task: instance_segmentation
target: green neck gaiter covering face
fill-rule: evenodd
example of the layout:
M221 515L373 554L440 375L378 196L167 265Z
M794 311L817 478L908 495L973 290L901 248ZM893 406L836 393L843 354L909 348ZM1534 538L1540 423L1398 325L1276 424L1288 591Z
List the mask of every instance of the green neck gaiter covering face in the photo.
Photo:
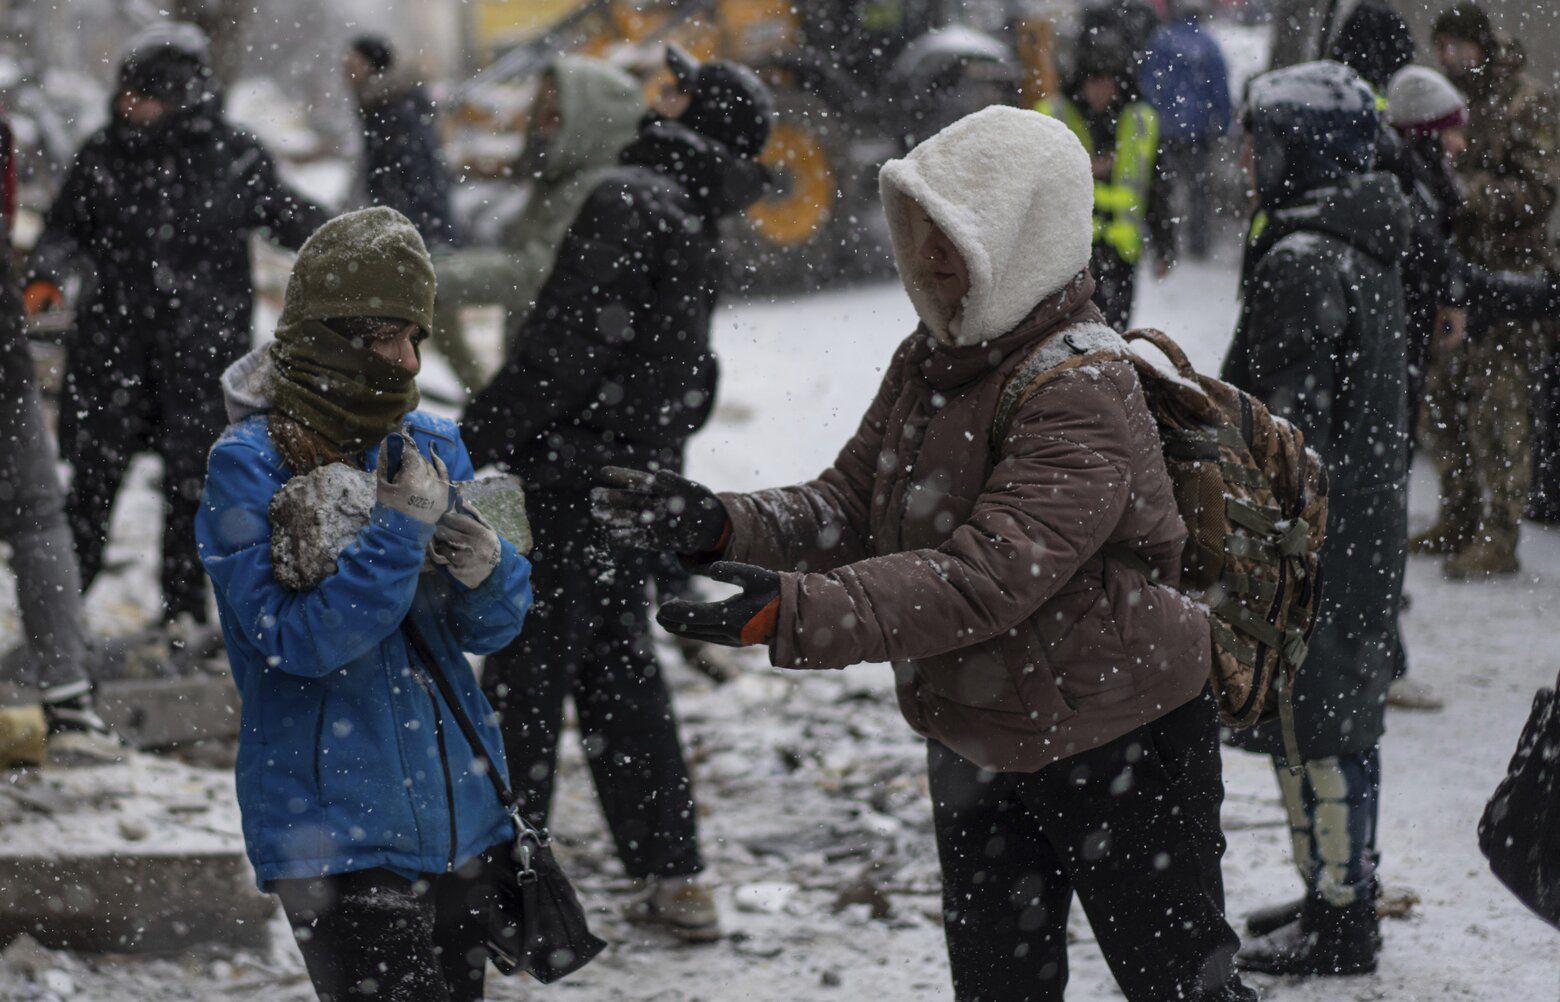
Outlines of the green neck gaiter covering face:
M404 416L416 408L420 398L414 375L328 327L322 320L302 320L280 327L270 352L277 375L272 397L273 407L351 454L377 444L400 426Z

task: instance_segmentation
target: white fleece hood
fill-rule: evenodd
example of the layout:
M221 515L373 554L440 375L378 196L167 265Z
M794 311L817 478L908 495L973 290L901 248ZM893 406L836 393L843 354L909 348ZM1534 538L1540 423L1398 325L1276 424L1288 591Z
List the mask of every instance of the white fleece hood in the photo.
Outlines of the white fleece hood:
M1093 182L1090 159L1078 140L1063 123L1037 112L996 105L967 116L920 144L906 157L886 163L880 174L880 189L900 276L920 317L938 341L951 345L976 344L1008 333L1042 301L1064 288L1089 263L1092 238ZM942 305L935 295L929 267L917 251L928 231L921 213L935 222L958 248L968 268L971 289L957 310Z

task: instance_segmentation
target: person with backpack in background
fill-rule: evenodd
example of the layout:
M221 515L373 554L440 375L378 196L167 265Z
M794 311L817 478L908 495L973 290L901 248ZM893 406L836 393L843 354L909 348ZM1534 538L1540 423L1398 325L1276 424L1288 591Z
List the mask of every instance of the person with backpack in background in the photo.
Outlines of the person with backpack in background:
M1064 122L1090 154L1094 186L1093 254L1090 269L1096 280L1095 301L1109 324L1123 330L1129 322L1135 299L1137 268L1147 247L1154 260L1156 276L1163 277L1172 268L1175 252L1174 215L1169 205L1160 147L1159 117L1149 104L1137 98L1137 72L1131 51L1108 36L1094 39L1086 35L1079 38L1077 67L1065 94L1043 100L1036 109Z
M531 604L530 562L469 508L453 503L451 482L473 479L473 467L454 423L417 410L421 344L431 323L436 274L421 238L406 216L380 206L339 216L311 235L294 264L276 337L224 372L222 385L232 423L212 450L197 527L202 562L213 584L242 714L235 778L246 847L261 890L278 895L321 1002L363 997L458 1002L483 998L489 897L482 873L489 850L514 840L513 825L487 774L505 769L497 724L464 653L489 654L514 639ZM335 464L374 474L374 501L367 520L319 582L300 590L283 584L272 552L276 498L292 480ZM475 722L476 748L451 726L462 717Z
M249 239L256 233L296 250L324 218L322 210L281 182L272 158L255 139L225 121L205 36L192 25L174 22L147 29L129 43L121 61L110 123L84 143L47 214L30 259L24 298L29 315L62 307L64 275L82 265L94 274L86 300L76 305L76 328L68 344L59 433L61 451L74 470L68 508L84 588L90 588L103 566L111 509L134 454L154 451L163 462L162 621L186 641L210 617L193 534L207 452L225 424L218 376L251 347L254 298Z
M641 891L628 915L696 942L720 938L719 917L700 851L693 791L666 682L649 639L649 590L657 565L646 553L610 553L590 515L587 492L601 467L629 464L679 471L687 439L704 425L713 409L718 369L711 343L712 319L723 279L720 222L759 199L769 176L757 159L773 127L773 98L753 70L729 61L696 64L684 109L676 119L646 116L638 135L586 198L505 366L469 405L462 428L477 463L498 463L523 476L541 566L537 605L524 638L488 659L483 682L499 713L518 792L534 825L546 827L566 701L573 700L601 803L622 864Z
M665 604L657 618L670 632L716 643L766 646L775 666L817 669L893 661L905 719L927 741L933 814L944 885L944 918L957 1000L1060 1000L1067 982L1067 913L1076 892L1119 985L1131 1002L1255 999L1231 968L1237 940L1223 917L1221 785L1208 617L1175 589L1186 539L1153 417L1126 355L1088 365L1070 364L1021 400L1006 398L1020 370L1065 363L1079 352L1122 343L1091 301L1091 157L1064 123L1031 111L993 106L961 120L882 169L881 189L899 271L922 323L895 351L873 403L833 466L805 485L721 496L670 471L605 470L591 499L617 545L680 554L742 592L722 602ZM1133 564L1105 552L1114 543L1134 551Z
M1452 339L1433 356L1426 391L1425 445L1440 472L1440 505L1435 525L1412 540L1415 552L1446 556L1443 572L1452 579L1477 579L1517 573L1520 526L1534 481L1534 452L1552 430L1552 422L1533 423L1535 374L1541 372L1556 325L1500 319ZM1434 48L1444 74L1469 98L1468 146L1455 160L1465 197L1452 222L1458 246L1470 262L1488 269L1537 273L1556 264L1548 223L1560 194L1560 110L1554 95L1523 70L1525 59L1517 43L1498 39L1487 14L1474 3L1461 3L1443 12L1433 27ZM1541 461L1551 472L1557 463L1545 451Z
M1246 926L1258 938L1244 946L1236 962L1248 970L1299 976L1373 972L1379 941L1376 839L1384 701L1400 656L1397 623L1405 560L1408 443L1404 304L1399 272L1411 223L1406 199L1394 177L1372 170L1379 124L1374 95L1357 74L1338 63L1318 61L1266 74L1252 83L1245 113L1246 144L1242 156L1267 223L1249 249L1243 271L1241 317L1222 375L1298 427L1326 465L1330 487L1320 617L1293 695L1299 771L1287 768L1280 726L1268 724L1234 735L1235 746L1273 756L1305 892L1303 900L1262 910Z
M1208 0L1177 0L1174 17L1154 34L1139 72L1139 84L1145 100L1158 113L1163 161L1168 184L1174 189L1185 208L1180 214L1179 232L1186 237L1186 249L1197 261L1208 258L1214 213L1213 197L1216 180L1212 167L1220 138L1229 130L1232 112L1227 66L1217 42L1201 27L1209 12Z

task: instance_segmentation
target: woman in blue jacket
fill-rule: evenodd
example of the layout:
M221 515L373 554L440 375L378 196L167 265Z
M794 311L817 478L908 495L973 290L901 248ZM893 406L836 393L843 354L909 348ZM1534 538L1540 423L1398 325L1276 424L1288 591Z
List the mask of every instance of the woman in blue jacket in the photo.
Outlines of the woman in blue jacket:
M483 889L477 873L483 852L512 838L511 825L484 773L479 751L503 769L502 741L464 652L485 655L515 638L531 600L530 563L480 519L451 508L449 483L473 477L472 463L453 423L417 410L418 345L431 325L435 274L422 240L403 215L376 207L322 225L303 247L290 279L277 339L238 362L222 377L232 423L211 451L197 535L202 560L215 588L227 650L243 703L236 782L247 849L262 888L280 895L320 999L479 1000L485 963ZM377 497L370 520L338 557L336 570L307 592L279 584L272 568L270 502L290 477L337 461L376 473ZM467 746L431 674L441 672L484 740L480 751ZM437 664L426 664L407 647L401 624L408 621L424 636ZM400 463L389 461L398 435Z

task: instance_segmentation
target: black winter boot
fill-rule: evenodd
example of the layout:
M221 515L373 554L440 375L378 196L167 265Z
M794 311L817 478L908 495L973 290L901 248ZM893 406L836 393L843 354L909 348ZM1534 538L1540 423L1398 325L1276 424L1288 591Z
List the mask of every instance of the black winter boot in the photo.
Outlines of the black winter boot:
M1253 938L1266 936L1300 919L1304 906L1304 896L1292 900L1260 908L1248 913L1244 926L1247 933Z
M1379 938L1379 924L1373 895L1340 909L1315 898L1308 898L1298 920L1246 945L1236 955L1236 966L1244 970L1287 976L1334 976L1373 973L1376 969Z
M1266 936L1300 919L1307 899L1303 896L1289 901L1283 902L1257 909L1247 914L1244 927L1249 936L1253 938ZM1369 892L1372 901L1378 901L1381 895L1381 888L1379 882L1373 881ZM1381 940L1378 923L1375 938L1376 949L1380 950Z

